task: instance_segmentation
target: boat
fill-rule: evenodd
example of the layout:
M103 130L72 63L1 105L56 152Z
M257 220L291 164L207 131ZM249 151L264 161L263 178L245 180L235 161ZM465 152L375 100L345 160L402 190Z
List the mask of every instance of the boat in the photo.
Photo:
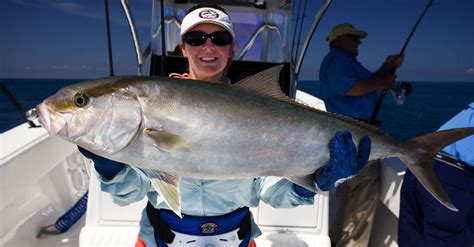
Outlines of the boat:
M28 246L70 246L74 247L123 246L133 246L137 238L139 218L147 200L123 207L114 204L108 195L100 191L98 179L88 161L78 151L75 145L48 134L43 128L32 128L37 122L33 120L1 134L0 185L1 189L0 212L1 218L0 245L5 247ZM293 13L302 13L306 1L283 1L244 0L240 1L216 1L228 11L233 19L236 31L244 37L238 47L235 60L229 70L229 77L234 81L279 64L284 65L280 80L281 89L289 96L304 104L324 110L324 104L320 99L297 89L298 77L302 61L313 34L331 1L326 0L314 17L311 27L304 38L301 31L304 16L293 17ZM251 210L264 235L256 239L257 246L330 246L329 232L329 201L331 197L327 192L316 195L314 205L285 209L275 209L263 203ZM186 10L199 1L153 1L150 42L144 50L140 46L132 13L126 0L121 0L127 18L134 43L139 75L167 75L171 72L185 72L187 62L174 50L179 42L179 27ZM399 195L405 167L398 159L386 160L382 168L382 187L375 225L383 225L372 230L370 246L396 246ZM58 234L50 230L58 218L76 204L87 193L88 198L86 214L66 232Z

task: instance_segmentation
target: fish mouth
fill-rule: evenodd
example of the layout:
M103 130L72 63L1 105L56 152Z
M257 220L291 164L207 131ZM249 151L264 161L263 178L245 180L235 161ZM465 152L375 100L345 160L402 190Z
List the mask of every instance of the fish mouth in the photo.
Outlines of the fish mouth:
M49 133L51 129L51 126L50 115L47 107L43 102L36 107L36 110L38 114L38 119L42 127L46 129Z
M58 134L61 130L63 130L66 124L66 121L61 117L51 113L48 106L44 102L40 104L39 104L36 108L38 115L38 120L43 128L45 128L50 135L54 135Z

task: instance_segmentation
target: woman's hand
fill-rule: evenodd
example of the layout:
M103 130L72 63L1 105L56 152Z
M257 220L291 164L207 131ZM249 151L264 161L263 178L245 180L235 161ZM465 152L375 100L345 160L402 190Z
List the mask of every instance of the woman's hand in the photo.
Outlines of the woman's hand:
M82 155L89 159L93 161L95 169L100 175L109 180L111 179L117 174L124 168L125 164L111 160L108 159L101 156L99 156L83 148L78 146L78 148Z
M355 144L352 140L352 134L346 130L342 133L338 131L329 143L330 159L328 164L318 169L313 175L314 182L318 190L323 191L327 191L338 186L340 184L356 175L367 163L369 158L371 147L371 141L368 136L364 136L360 139L357 151ZM295 184L294 187L295 192L302 196L308 197L313 196L316 194Z

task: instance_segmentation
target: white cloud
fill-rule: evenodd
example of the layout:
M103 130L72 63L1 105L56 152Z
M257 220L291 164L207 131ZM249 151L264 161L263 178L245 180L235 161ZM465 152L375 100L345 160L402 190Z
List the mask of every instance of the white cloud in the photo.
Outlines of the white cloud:
M79 4L70 2L62 2L58 3L51 3L50 6L52 8L61 10L65 12L75 12L84 11L86 8L83 6Z
M104 13L98 11L97 9L91 8L86 5L70 1L52 0L9 0L15 4L25 6L42 9L50 9L59 11L64 13L87 17L96 18L103 18Z
M34 1L18 0L11 0L9 1L15 4L26 6L35 7L42 7L42 1Z
M474 68L468 68L466 72L469 74L474 74Z
M73 71L79 71L91 69L88 66L84 65L69 65L63 64L61 65L53 65L52 64L51 69L56 70Z
M18 5L42 9L49 9L77 16L85 17L103 21L105 17L105 14L103 2L86 1L87 3L80 1L48 0L8 0L11 2ZM112 2L114 1L109 1L110 21L113 23L124 26L128 26L128 23L124 15L120 1ZM149 27L149 20L144 20L142 16L139 14L141 9L136 10L130 7L134 17L135 25L138 27ZM115 7L111 6L115 4Z
M49 4L49 8L58 10L62 12L79 16L89 17L97 19L102 19L104 15L104 13L100 12L96 9L92 8L88 8L87 6L80 4L72 2L55 2Z

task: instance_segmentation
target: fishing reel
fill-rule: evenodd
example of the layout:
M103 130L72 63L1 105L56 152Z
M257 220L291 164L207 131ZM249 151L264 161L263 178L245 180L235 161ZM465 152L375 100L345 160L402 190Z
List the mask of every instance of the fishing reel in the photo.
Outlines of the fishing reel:
M405 97L409 96L411 94L412 90L412 86L410 82L406 81L402 81L400 82L396 82L396 85L392 88L391 92L394 99L398 106L404 103Z

